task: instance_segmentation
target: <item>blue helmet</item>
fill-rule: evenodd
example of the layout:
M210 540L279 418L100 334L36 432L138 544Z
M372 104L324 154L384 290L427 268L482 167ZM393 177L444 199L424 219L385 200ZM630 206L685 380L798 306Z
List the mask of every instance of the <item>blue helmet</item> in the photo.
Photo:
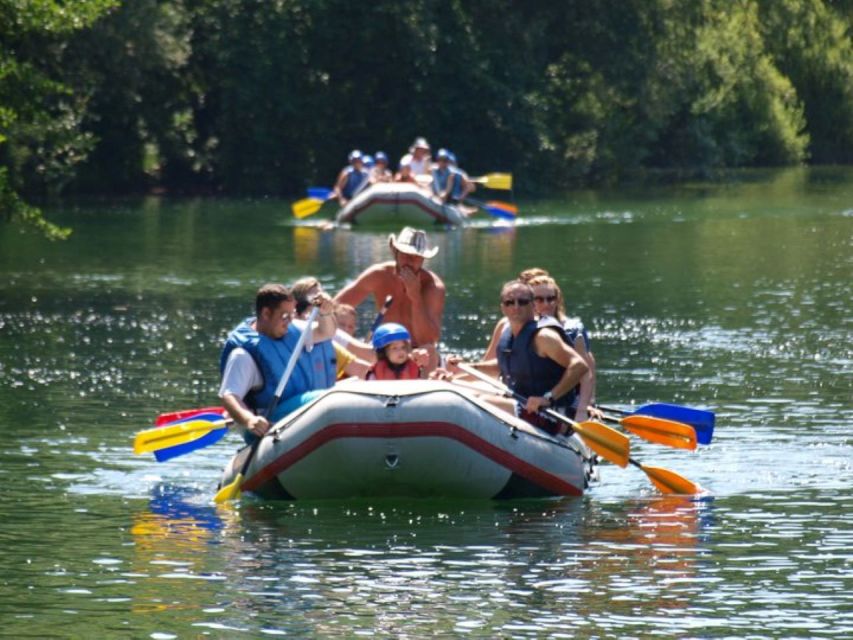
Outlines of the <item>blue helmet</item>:
M371 155L367 154L364 154L362 160L363 158L364 165L369 168L373 167L375 163L374 159Z
M379 351L392 342L399 340L411 340L411 335L404 325L396 323L384 323L379 326L373 334L372 343L374 350Z
M381 151L377 151L374 156L375 162L383 162L387 165L389 162L388 157L385 152Z
M448 151L447 153L450 164L455 165L457 165L457 160L456 156L452 151Z
M348 156L348 161L351 163L356 160L363 159L363 155L361 151L357 149L352 150Z
M450 159L449 152L447 149L442 148L437 151L436 158L439 160L445 159L449 160Z

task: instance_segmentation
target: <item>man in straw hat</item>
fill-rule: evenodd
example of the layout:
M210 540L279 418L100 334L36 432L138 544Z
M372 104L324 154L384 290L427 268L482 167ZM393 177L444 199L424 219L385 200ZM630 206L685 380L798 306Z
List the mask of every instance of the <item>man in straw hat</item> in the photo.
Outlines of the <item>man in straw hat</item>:
M390 234L389 244L394 260L367 267L354 281L343 288L335 298L336 302L357 306L372 294L378 311L388 295L393 296L393 303L384 316L384 322L396 322L405 326L411 334L413 346L425 348L430 352L430 370L438 364L436 346L440 337L442 318L446 293L444 283L437 275L423 267L424 261L435 256L438 251L437 247L430 248L427 235L423 230L406 227L398 235Z

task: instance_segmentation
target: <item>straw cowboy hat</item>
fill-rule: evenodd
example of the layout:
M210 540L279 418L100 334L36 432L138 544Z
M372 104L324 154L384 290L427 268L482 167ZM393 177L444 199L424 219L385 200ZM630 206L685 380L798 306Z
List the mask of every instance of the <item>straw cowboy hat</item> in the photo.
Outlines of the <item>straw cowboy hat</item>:
M423 230L416 229L409 227L404 227L397 237L393 233L389 235L389 244L391 248L406 254L421 256L426 259L434 257L438 252L438 247L429 248L427 236Z

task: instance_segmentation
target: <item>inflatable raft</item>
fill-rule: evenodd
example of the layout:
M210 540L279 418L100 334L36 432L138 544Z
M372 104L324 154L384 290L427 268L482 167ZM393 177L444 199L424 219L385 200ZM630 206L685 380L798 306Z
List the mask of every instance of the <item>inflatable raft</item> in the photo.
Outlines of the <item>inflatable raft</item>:
M404 225L409 224L422 225L428 222L453 225L463 225L470 211L466 207L438 203L431 198L429 192L411 183L378 183L368 188L356 196L340 209L336 216L336 223L366 223Z
M582 495L594 470L594 459L578 437L551 436L477 398L460 387L442 381L352 381L338 385L277 423L262 440L244 476L242 490L267 499L333 499L363 497L427 497L501 499ZM232 483L252 449L247 447L237 452L225 469L220 486Z

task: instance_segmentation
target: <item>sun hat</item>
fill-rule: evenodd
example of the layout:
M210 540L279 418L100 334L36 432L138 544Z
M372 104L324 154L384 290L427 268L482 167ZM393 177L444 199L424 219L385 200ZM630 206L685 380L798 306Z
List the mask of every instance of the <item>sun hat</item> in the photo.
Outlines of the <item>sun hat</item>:
M390 247L405 254L421 256L426 259L434 257L438 252L438 247L429 248L427 236L423 230L416 229L409 227L404 227L397 237L393 233L389 235L389 243Z
M430 151L430 145L424 137L417 137L410 148L411 152L418 148L422 148Z

